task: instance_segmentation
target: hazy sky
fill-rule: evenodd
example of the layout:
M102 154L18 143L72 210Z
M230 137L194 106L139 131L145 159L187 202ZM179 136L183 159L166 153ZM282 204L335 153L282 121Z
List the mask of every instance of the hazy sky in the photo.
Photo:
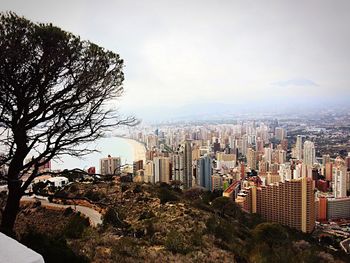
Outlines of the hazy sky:
M34 21L49 22L120 54L125 61L125 91L121 104L121 110L132 112L141 117L149 110L170 111L183 105L213 103L238 104L252 101L256 104L281 102L291 104L299 102L350 100L350 0L280 1L234 1L217 0L207 1L175 0L171 1L163 0L85 1L69 0L51 1L47 0L37 1L0 0L1 11L11 10Z

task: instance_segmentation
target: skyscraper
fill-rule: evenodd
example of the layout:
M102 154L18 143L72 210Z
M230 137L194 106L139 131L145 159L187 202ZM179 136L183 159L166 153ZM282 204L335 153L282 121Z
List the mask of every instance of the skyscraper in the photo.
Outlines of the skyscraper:
M332 171L332 179L333 193L335 198L339 198L346 197L347 195L346 179L347 175L347 168L346 166L342 164L337 164L339 165L334 165Z
M176 152L172 157L172 180L177 180L182 182L185 188L191 188L192 186L192 151L191 142L190 140L186 140L185 142L180 145L179 146Z
M257 152L255 151L251 148L249 148L247 152L247 164L250 169L252 169L256 170L257 168Z
M212 165L212 159L207 155L202 157L197 161L197 184L207 189L207 190L211 190L211 185Z
M302 160L302 154L303 154L302 150L303 142L302 137L301 135L297 135L295 150L295 158L298 160Z
M235 201L245 210L252 213L257 213L265 220L282 224L299 230L308 233L312 232L315 226L315 199L313 183L312 179L308 178L304 176L304 177L298 179L286 180L283 182L275 183L270 185L258 187L253 186L244 189L244 194L239 196L241 197Z
M154 176L154 181L155 183L160 182L169 183L170 177L170 159L167 157L155 157L153 161L154 169L153 168Z
M303 157L303 161L307 166L311 166L316 162L315 149L314 143L310 141L305 141L304 144Z
M192 152L191 141L189 140L187 140L183 143L182 147L184 170L184 176L183 181L185 189L186 188L191 188L192 186Z

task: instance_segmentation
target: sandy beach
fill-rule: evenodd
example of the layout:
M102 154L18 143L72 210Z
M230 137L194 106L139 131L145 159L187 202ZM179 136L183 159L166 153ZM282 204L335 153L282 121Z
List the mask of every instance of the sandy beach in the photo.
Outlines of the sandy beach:
M126 138L124 138L131 147L133 151L133 157L134 161L143 160L144 164L146 160L146 146L142 143L134 139Z

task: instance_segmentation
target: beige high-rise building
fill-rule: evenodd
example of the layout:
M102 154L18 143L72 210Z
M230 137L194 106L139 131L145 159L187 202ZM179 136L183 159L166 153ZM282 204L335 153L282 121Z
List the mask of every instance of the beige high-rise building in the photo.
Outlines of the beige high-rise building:
M253 148L248 148L247 155L247 164L250 169L252 169L256 170L257 168L257 152L252 149Z
M154 183L153 170L153 161L147 161L145 165L144 166L144 182L149 183Z
M280 127L276 127L275 130L275 138L278 140L283 141L281 140L285 139L286 135L286 130Z
M100 174L103 175L108 175L119 174L120 172L121 165L121 161L120 157L111 157L110 155L106 158L104 158L100 159Z
M219 161L236 161L236 155L234 154L227 154L223 152L217 152L216 155L216 160Z
M312 179L308 178L304 176L304 177L297 179L285 180L285 182L281 182L259 187L256 188L256 194L254 187L247 187L237 202L245 211L253 213L256 205L256 211L264 220L279 223L296 229L306 233L312 232L315 226L315 201L314 188Z
M166 157L155 157L153 161L154 169L153 167L154 177L154 181L155 183L160 182L169 183L170 179L170 158Z

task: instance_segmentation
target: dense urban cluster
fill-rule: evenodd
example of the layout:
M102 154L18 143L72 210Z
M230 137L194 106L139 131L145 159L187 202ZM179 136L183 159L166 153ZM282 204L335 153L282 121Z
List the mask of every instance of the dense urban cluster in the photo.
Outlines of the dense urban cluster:
M147 150L145 158L134 162L133 167L133 181L154 183L161 182L167 183L174 182L179 182L184 190L193 187L202 187L211 191L222 191L223 195L229 197L242 207L244 211L258 214L265 220L279 223L309 233L316 229L316 223L322 226L325 222L338 221L337 226L347 223L346 219L350 219L350 199L349 195L350 185L350 155L347 155L346 144L343 150L343 156L331 154L317 155L317 139L304 131L292 138L289 136L290 121L282 122L275 120L265 120L263 121L244 121L234 124L182 125L168 125L144 127L131 131L131 137L145 145ZM314 132L315 128L305 127L309 132ZM348 232L344 237L350 237Z

